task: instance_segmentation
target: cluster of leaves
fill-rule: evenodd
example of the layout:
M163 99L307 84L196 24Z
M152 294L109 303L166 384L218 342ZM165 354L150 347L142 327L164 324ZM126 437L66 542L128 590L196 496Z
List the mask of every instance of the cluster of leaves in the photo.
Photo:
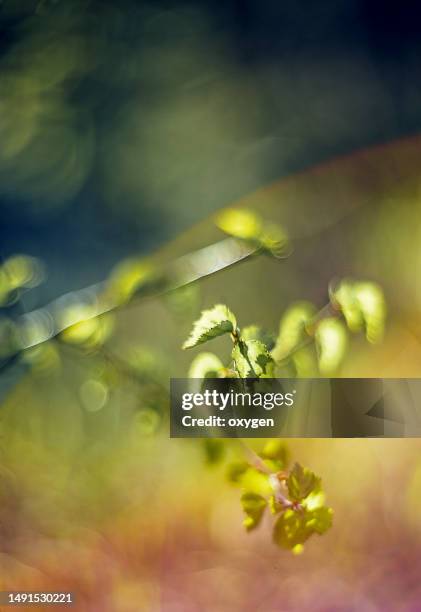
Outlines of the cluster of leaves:
M199 346L217 337L229 335L233 344L228 360L223 361L212 352L201 352L192 361L188 376L195 379L218 378L260 378L282 376L308 377L317 376L332 376L337 373L346 355L349 343L349 333L364 331L367 340L371 343L379 342L383 335L386 316L385 301L381 287L371 282L346 279L329 288L329 303L318 311L314 304L304 301L294 303L284 312L276 335L256 325L240 328L235 315L226 305L219 304L201 313L182 349L189 349ZM245 514L244 525L247 531L254 530L262 521L265 514L273 515L273 538L276 544L297 554L302 552L304 543L314 534L323 534L332 526L333 510L326 506L320 478L310 470L296 463L289 467L289 453L282 440L269 440L259 455L245 447L250 460L229 464L229 479L242 487L241 505ZM266 225L251 212L229 209L217 217L217 224L225 232L238 239L254 242L257 248L279 256L286 251L287 238L281 229ZM209 439L205 446L209 462L217 462L223 455L222 441Z
M183 349L190 349L222 335L229 334L233 342L229 363L225 364L215 355L208 352L198 354L190 366L189 376L193 378L224 377L256 378L271 377L281 374L301 377L318 375L333 376L338 370L346 355L349 341L347 331L356 332L364 329L368 342L378 342L383 335L386 313L385 300L381 290L375 283L344 280L334 289L330 289L330 303L317 313L315 306L308 302L298 302L291 305L282 316L277 337L256 325L239 328L236 317L227 306L219 304L208 310L203 311L199 319L195 322L189 337L183 345Z
M295 462L291 467L288 449L281 440L269 440L260 453L256 454L249 449L250 461L233 463L229 466L229 479L242 488L241 504L245 515L243 525L247 531L252 531L260 525L265 515L271 515L273 519L273 540L280 547L290 550L295 554L301 554L304 543L314 534L322 535L332 526L333 510L325 505L325 497L321 484L321 479L310 470Z
M183 348L189 349L225 334L230 334L234 344L229 365L225 365L212 353L200 353L191 365L190 376L200 378L216 376L237 376L241 378L272 376L279 374L300 377L321 376L333 376L338 370L346 355L349 342L349 333L364 331L368 342L375 343L382 339L386 316L386 305L382 289L374 282L345 279L329 288L329 303L318 313L315 304L305 301L293 303L284 313L281 319L277 336L254 324L240 330L235 316L227 306L219 304L208 310L203 311L201 317L195 322L191 333ZM279 257L286 253L288 242L287 234L280 226L266 223L251 211L239 209L225 209L216 218L216 224L221 230L237 239L253 243L258 249Z

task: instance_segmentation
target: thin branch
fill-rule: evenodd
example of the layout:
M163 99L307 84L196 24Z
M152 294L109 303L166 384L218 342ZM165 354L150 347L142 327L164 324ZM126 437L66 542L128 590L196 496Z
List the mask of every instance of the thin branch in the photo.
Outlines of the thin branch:
M13 336L4 338L3 346L10 343L10 352L4 356L8 359L24 350L41 344L57 336L67 329L83 321L97 317L120 308L135 304L140 300L163 295L246 260L262 252L258 246L232 238L228 238L216 243L180 257L166 266L157 266L156 280L140 287L131 298L129 303L123 304L109 289L108 281L103 281L83 289L65 294L45 306L15 318L12 332ZM82 306L93 312L86 315L77 315L63 323L62 318L63 312L72 306ZM36 327L36 334L30 332Z

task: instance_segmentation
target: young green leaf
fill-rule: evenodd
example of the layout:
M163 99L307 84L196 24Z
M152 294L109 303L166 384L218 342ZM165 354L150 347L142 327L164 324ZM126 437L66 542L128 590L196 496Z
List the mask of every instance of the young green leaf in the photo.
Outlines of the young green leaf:
M268 475L253 467L250 466L237 478L244 492L253 493L262 496L267 496L273 493L273 489L269 479Z
M147 285L151 285L157 281L159 275L155 264L149 259L128 258L124 260L117 265L111 274L106 291L112 298L117 303L123 304L128 302L136 292Z
M260 218L254 212L244 209L227 208L219 213L216 217L215 220L216 225L224 232L229 235L244 240L258 240L260 235L262 226Z
M305 519L302 513L297 512L292 509L289 509L282 513L281 513L275 523L273 531L273 537L276 544L282 548L285 548L290 550L294 549L297 545L301 545L308 540L312 533L313 532L305 527Z
M232 358L234 361L236 370L237 370L241 378L255 377L259 377L265 374L268 367L273 361L266 346L261 342L257 340L240 340L234 347L232 353Z
M289 462L289 452L287 447L283 441L279 439L268 440L263 449L259 454L261 458L279 462L279 470L286 468Z
M288 242L288 237L285 231L280 225L272 223L263 223L258 215L249 210L241 209L228 208L219 213L215 219L216 225L227 234L236 238L256 243L256 246L270 253L275 257L280 257L284 256Z
M317 327L315 335L316 344L318 352L320 373L325 376L331 376L336 372L344 358L348 344L348 338L345 326L339 319L332 317L321 320Z
M345 280L340 283L338 287L331 292L331 299L333 304L339 307L345 319L350 330L354 332L361 330L365 324L367 341L375 343L381 340L383 336L386 316L386 305L382 289L377 284L370 282L357 282Z
M306 527L311 529L318 534L321 535L327 531L332 525L333 519L333 511L330 507L323 506L313 509L315 510L307 510L305 514L306 516Z
M253 493L244 493L241 498L242 508L246 515L246 517L243 522L244 527L249 531L257 527L262 519L267 503L266 499L260 495Z
M286 250L288 243L288 237L283 228L279 225L270 223L264 225L261 233L259 239L261 246L275 257L281 257L285 255Z
M331 300L335 307L339 307L351 332L357 332L361 330L363 326L363 318L360 306L355 296L354 283L348 280L343 280L336 288L330 291Z
M237 327L236 317L225 305L217 304L212 309L203 311L200 318L194 324L193 329L189 337L182 347L184 349L192 348L200 344L219 336L229 333L236 333Z
M307 468L303 468L299 463L295 463L287 479L287 486L290 497L292 501L299 502L303 500L311 494L320 488L320 479L312 471Z
M206 378L217 378L219 374L224 368L223 364L217 356L209 352L201 352L193 359L188 372L188 378L195 378L199 379Z
M312 303L304 302L298 302L290 306L285 312L280 323L279 332L275 347L271 353L275 361L281 361L303 341L306 337L306 325L310 323L315 314L316 310Z
M386 315L386 306L383 291L377 284L368 282L361 282L355 284L354 290L356 299L360 308L365 323L367 340L372 343L378 343L383 337Z
M320 535L324 533L331 527L333 514L332 509L325 507L309 511L308 509L298 510L289 509L279 515L274 527L273 535L275 543L279 546L296 552L301 552L302 546L311 536L316 533Z
M270 512L274 515L285 511L285 505L280 502L276 497L275 495L271 495L268 501L268 505Z

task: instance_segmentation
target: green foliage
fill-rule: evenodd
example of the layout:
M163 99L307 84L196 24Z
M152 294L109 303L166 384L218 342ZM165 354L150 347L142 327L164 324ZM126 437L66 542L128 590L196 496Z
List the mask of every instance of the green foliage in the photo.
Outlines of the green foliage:
M384 295L382 290L377 284L370 282L356 282L348 279L343 281L335 288L331 290L331 296L332 302L342 313L351 332L357 332L365 327L365 331L367 340L372 343L378 342L383 338L387 310Z
M24 291L38 286L45 279L45 271L43 266L38 259L25 255L13 255L5 260L0 267L0 306L8 306L16 302Z
M95 350L102 346L111 335L114 327L114 319L113 315L109 314L98 316L94 307L87 305L77 305L66 308L61 314L61 325L65 328L61 333L59 337L61 341L71 345L75 345L88 350Z
M262 248L277 258L285 256L288 244L288 237L282 226L270 223L264 225L260 237L260 243Z
M283 440L277 439L267 441L263 449L259 454L261 458L277 462L277 466L278 470L282 470L286 468L289 464L290 456L288 448Z
M331 299L334 305L341 310L350 331L357 332L361 330L363 326L363 319L361 310L355 297L354 288L354 284L350 281L344 280L339 284L337 288L331 291Z
M316 345L318 350L319 365L320 373L326 376L332 376L337 371L345 356L348 344L348 338L345 325L339 320L332 317L328 317L319 322L315 334Z
M367 340L372 343L377 343L383 338L386 314L386 305L383 293L380 287L374 283L360 282L355 284L354 288L356 300L361 310L362 316L364 320Z
M275 543L282 548L286 548L297 554L302 553L303 544L314 534L323 535L332 525L333 512L331 508L322 507L312 510L304 509L297 511L291 508L285 511L280 513L274 525L273 536Z
M235 368L241 378L256 377L260 377L267 373L268 367L273 361L266 346L260 340L240 340L235 343L232 353L232 360L233 358Z
M314 473L307 468L303 468L299 463L295 463L289 474L287 481L287 486L290 499L296 502L302 501L312 493L318 490L320 485L320 479L316 477Z
M262 223L259 217L254 213L248 210L240 209L228 208L219 213L215 219L216 225L227 234L239 239L248 240L257 240L261 234L262 228Z
M273 353L275 360L279 361L289 356L291 352L301 345L307 338L306 326L310 324L315 316L316 310L315 306L309 302L302 301L293 304L287 309L281 318L278 335Z
M189 377L225 376L235 375L241 378L258 378L275 376L279 368L296 377L333 376L337 373L346 355L349 344L347 328L354 332L365 326L366 336L369 342L377 342L383 336L386 314L385 300L381 290L375 283L342 281L336 290L330 290L331 303L318 313L312 303L304 301L297 302L288 307L280 320L279 331L275 343L272 334L257 325L249 325L242 329L238 328L236 318L227 306L220 304L202 312L183 348L190 348L223 334L230 333L234 344L231 354L231 361L224 367L217 357L209 353L192 363ZM246 216L242 221L244 225L251 220ZM229 221L237 216L229 213Z
M241 504L246 516L243 522L244 527L249 531L255 529L261 521L268 501L262 496L258 494L250 492L246 492L241 497Z
M244 492L253 493L268 498L273 494L273 489L268 474L269 472L263 462L259 467L249 464L247 470L239 477L238 482Z
M182 348L192 348L220 336L229 334L233 344L228 359L221 359L213 353L203 352L195 357L189 370L189 378L202 380L212 377L260 378L276 376L281 368L296 376L333 376L339 369L348 349L348 332L365 331L368 342L378 342L383 335L387 308L382 291L375 283L346 280L330 291L330 303L317 313L314 304L302 301L291 305L282 315L277 338L257 325L249 325L240 330L235 316L226 305L220 304L202 312ZM107 403L114 386L124 382L135 387L140 399L133 418L135 434L143 437L153 435L163 421L163 406L167 406L168 394L164 381L168 379L168 373L163 366L164 360L147 349L132 351L124 360L109 351L108 340L113 330L113 316L105 310L129 301L141 290L150 286L162 288L162 273L148 260L125 260L113 273L103 293L87 305L83 300L67 303L54 314L61 343L35 328L24 328L29 347L20 356L34 371L43 375L61 367L60 350L65 350L63 344L71 345L72 349L94 352L99 366L82 381L78 394L80 405L89 413L99 412ZM268 440L258 454L250 450L246 461L234 461L228 465L228 479L242 488L241 503L245 515L244 526L248 532L257 528L266 514L273 519L273 539L276 544L295 553L301 552L303 545L312 535L325 533L332 525L332 510L326 505L320 478L307 468L295 462L291 468L288 448L282 440ZM227 210L218 217L218 224L223 231L239 240L251 241L259 251L266 251L281 257L288 241L282 228L266 223L249 211ZM0 304L7 307L25 290L35 286L41 279L41 269L34 259L18 256L7 261L0 269ZM184 316L197 305L197 290L191 284L167 295L167 303L175 314ZM210 438L202 441L207 464L218 464L227 452L226 441ZM7 345L8 354L13 353L8 344L15 346L15 337L22 338L22 328L18 335L13 324L7 320L0 326L1 346Z
M209 352L202 352L195 357L190 366L188 373L188 378L216 378L220 376L224 369L223 363L221 361L217 356Z
M288 243L288 237L284 229L277 224L264 222L256 213L245 209L239 209L229 208L220 212L216 217L215 221L217 226L227 234L235 238L247 241L255 244L257 248L267 252L276 257L281 257L285 255Z
M211 309L203 311L200 318L194 324L193 329L189 337L182 347L184 349L192 348L200 344L219 336L223 335L227 333L236 334L237 326L236 318L228 308L224 305L218 304Z
M302 552L304 543L314 534L322 535L332 526L333 510L326 505L320 478L307 468L295 463L291 469L287 472L288 452L283 440L269 440L259 455L268 457L272 460L280 461L284 468L282 472L267 470L267 462L262 466L257 465L245 468L244 463L237 462L230 467L235 475L231 480L242 487L241 503L245 516L243 524L247 531L253 530L260 525L267 508L274 518L273 529L273 540L280 547L290 550L296 554Z
M274 344L273 336L256 325L250 325L241 330L237 325L236 318L227 307L220 305L202 313L184 347L188 348L230 331L233 344L231 359L225 368L219 358L210 353L202 353L193 362L189 372L190 377L220 376L222 372L230 372L243 379L276 376L277 368L287 368L296 376L333 376L338 370L348 350L348 328L354 332L365 327L367 339L371 342L377 341L383 333L386 309L381 289L372 283L360 282L351 284L347 281L330 293L331 302L317 313L314 304L302 301L291 305L281 318L278 335ZM227 478L242 488L241 504L245 515L243 523L246 530L251 531L258 527L267 509L274 518L273 539L278 546L298 554L302 552L304 543L314 534L323 535L332 525L333 510L326 505L320 477L297 462L289 469L289 450L282 440L268 440L258 455L249 449L252 461L233 461L228 467ZM251 216L236 212L225 213L220 226L245 240L262 227ZM219 449L214 450L218 457Z
M119 304L124 304L130 301L137 291L148 285L156 283L159 277L159 273L155 265L150 259L128 258L119 263L114 269L111 274L107 285L106 294L110 298L112 303Z

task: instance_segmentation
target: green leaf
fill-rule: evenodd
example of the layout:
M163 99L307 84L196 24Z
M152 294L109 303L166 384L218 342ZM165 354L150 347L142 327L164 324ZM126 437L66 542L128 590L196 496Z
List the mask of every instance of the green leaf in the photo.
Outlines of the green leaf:
M311 528L312 530L320 535L324 534L332 525L333 519L333 509L323 506L305 512L306 522L306 529Z
M281 513L275 523L273 531L273 537L276 544L281 547L291 550L298 545L301 545L308 540L312 533L311 529L306 529L305 524L305 519L302 513L297 512L292 509L289 509L282 513Z
M209 352L201 352L193 359L188 372L188 378L198 379L205 378L217 378L224 367L223 364L217 356Z
M277 257L281 257L285 255L286 247L288 243L288 237L285 231L280 225L272 223L263 223L258 215L249 210L243 209L228 208L219 213L215 219L216 225L227 234L236 238L256 243L257 246Z
M236 318L230 310L225 305L217 304L212 309L203 311L200 318L194 324L192 332L182 348L186 349L194 347L209 340L227 333L232 333L236 332L237 326Z
M140 289L158 282L159 274L155 264L149 259L128 258L124 260L117 265L112 272L108 282L106 291L116 303L123 304L128 302Z
M367 340L372 343L379 342L383 336L386 317L386 303L382 289L377 284L370 282L357 282L345 280L340 283L338 287L331 292L331 297L332 303L340 309L350 330L354 332L359 331L365 326Z
M299 463L295 463L291 471L287 480L287 484L290 500L299 502L303 500L313 492L317 491L320 487L320 479L312 471L307 468L303 468Z
M275 496L271 495L268 502L268 506L270 511L273 515L279 514L277 513L282 512L285 510L285 506L277 500Z
M283 441L278 439L268 440L260 454L263 459L267 459L277 461L279 465L279 470L285 469L287 467L289 460L289 452L287 447Z
M312 535L316 533L320 535L324 533L331 527L333 514L332 508L323 507L311 511L305 510L298 510L288 509L284 513L280 514L274 526L273 537L276 544L281 547L297 552L301 552L301 547Z
M330 317L320 321L315 332L315 339L318 352L319 364L320 373L325 376L331 376L337 371L345 356L348 344L348 338L346 328L343 322L334 317Z
M288 237L283 228L279 225L270 223L264 225L263 229L260 236L260 243L263 248L275 257L281 257L285 255L288 244Z
M232 353L232 359L234 360L235 366L241 378L255 377L259 377L266 373L267 368L273 361L266 346L261 341L255 340L240 340L234 347Z
M369 342L374 343L381 341L384 331L386 316L386 304L383 291L377 284L369 282L361 282L356 284L354 288L355 296L361 310L362 315L364 319L366 330L366 337Z
M262 227L260 218L257 215L250 211L245 209L239 209L229 208L220 212L215 218L215 222L218 227L227 234L236 238L247 240L258 240L261 232Z
M241 336L243 340L258 340L267 346L268 350L270 350L274 347L275 341L274 335L259 326L255 325L251 325L241 329Z
M244 461L235 461L228 465L227 472L227 477L230 482L236 483L240 482L241 478L250 467L248 463Z
M304 506L309 510L313 510L320 507L324 506L325 502L325 495L323 491L319 488L311 492L300 504Z
M339 307L351 332L357 332L361 330L364 322L361 310L355 295L354 286L354 282L347 280L342 280L336 289L331 291L331 300L335 307Z
M273 493L273 489L269 480L268 475L261 472L253 467L249 466L239 478L239 481L243 490L248 493L257 494L261 496L266 496Z
M266 499L260 495L253 493L244 493L241 497L242 508L246 515L246 517L243 522L244 527L249 531L257 527L261 521L267 504Z
M280 361L289 355L289 353L298 347L302 341L306 339L307 335L306 331L306 327L312 320L316 312L314 305L308 302L298 302L290 306L285 312L280 322L279 332L275 347L271 353L275 361Z

